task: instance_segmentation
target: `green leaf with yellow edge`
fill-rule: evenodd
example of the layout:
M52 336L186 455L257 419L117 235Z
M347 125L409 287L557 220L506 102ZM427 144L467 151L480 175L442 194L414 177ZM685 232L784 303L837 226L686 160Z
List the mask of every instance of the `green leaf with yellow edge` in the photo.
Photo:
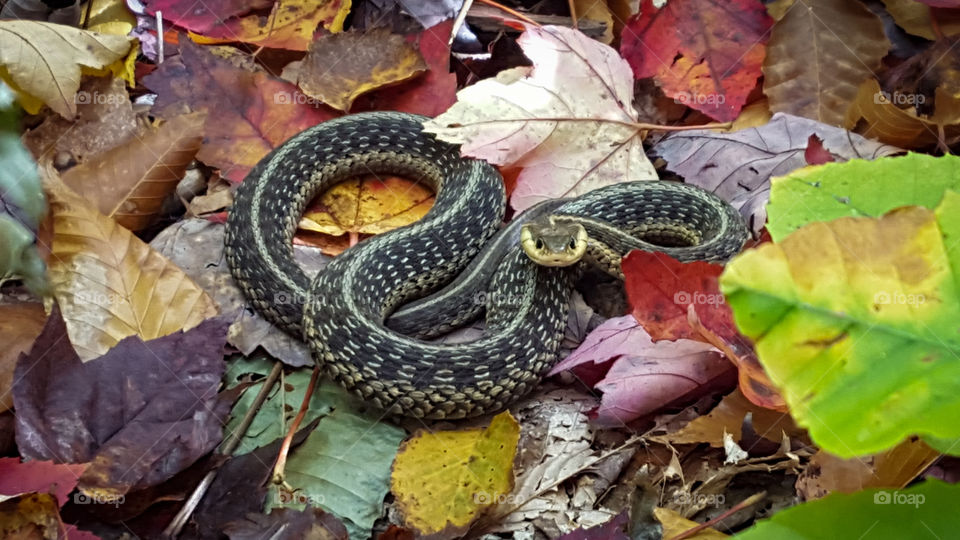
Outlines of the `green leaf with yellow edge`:
M960 158L950 155L935 157L923 154L910 153L904 156L882 158L873 161L855 160L799 169L787 176L772 179L770 202L767 207L768 219L767 228L775 242L807 223L830 220L847 216L878 217L895 208L908 205L917 205L932 209L938 205L946 189L960 190Z
M881 452L913 434L942 439L960 438L960 340L960 245L960 195L949 190L936 212L916 206L897 209L879 218L845 218L808 224L779 242L748 251L729 263L719 281L741 331L754 340L761 363L780 389L798 423L808 429L813 440L827 451L845 457ZM960 445L951 450L960 454Z
M759 521L755 526L735 536L736 540L781 540L862 539L956 538L956 532L960 527L960 512L956 511L960 501L960 484L949 484L936 480L928 480L904 490L866 490L851 494L835 493L824 498L792 507L777 513L770 519Z
M406 518L406 524L425 536L442 532L444 536L462 534L481 513L513 489L513 474L512 467L519 437L519 424L507 411L495 416L487 429L470 429L458 431L420 432L403 444L394 463L391 490Z

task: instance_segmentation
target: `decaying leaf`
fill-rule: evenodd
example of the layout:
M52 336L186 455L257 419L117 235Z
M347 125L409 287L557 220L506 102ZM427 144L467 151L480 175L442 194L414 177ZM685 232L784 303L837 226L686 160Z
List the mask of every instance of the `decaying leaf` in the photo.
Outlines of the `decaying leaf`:
M306 56L300 65L297 79L298 85L305 93L341 111L348 111L356 98L362 94L383 86L397 83L409 79L428 68L419 52L400 35L390 33L388 29L381 28L365 32L346 32L324 36L311 43ZM343 61L348 56L350 61Z
M217 306L211 298L176 266L115 222L90 207L89 203L62 184L54 172L48 169L45 173L45 188L50 199L54 233L50 267L48 273L53 291L69 330L71 341L82 359L89 360L103 354L126 336L136 335L144 339L152 339L193 327L217 313Z
M654 76L666 95L719 121L730 121L736 118L760 75L765 53L765 42L773 23L760 0L672 0L664 5L650 0L642 0L638 14L629 21L623 33L621 53L630 64L637 79Z
M160 11L164 20L168 21L179 27L199 33L204 33L223 21L242 16L253 11L268 8L273 3L269 0L222 0L215 2L198 3L192 0L148 0L144 2L147 14L154 16Z
M656 518L663 526L663 538L672 538L684 533L696 527L700 527L700 523L686 519L678 512L665 508L658 507L653 509L654 514ZM730 537L712 528L708 527L693 535L683 537L693 540L719 540Z
M721 288L733 310L739 330L754 340L760 360L788 403L792 415L820 447L844 458L873 453L892 447L911 435L929 436L928 444L960 438L960 426L948 419L960 414L960 376L955 359L960 349L956 323L960 318L960 291L955 273L960 266L960 252L954 239L960 234L960 195L948 190L936 212L917 206L902 207L879 218L843 218L806 225L775 244L767 244L747 252L728 264L721 278Z
M265 17L257 14L217 22L201 35L191 33L191 39L197 43L206 44L216 43L239 42L266 47L305 51L313 40L314 32L321 26L330 32L337 33L343 31L343 24L350 11L351 0L330 0L323 2L317 2L313 0L280 0L273 4L269 15Z
M0 74L1 78L11 84L20 95L23 108L33 114L39 112L41 104L45 104L64 117L71 118L76 114L77 101L75 97L79 88L82 69L100 70L125 58L135 41L129 37L95 33L66 26L37 21L7 20L0 22L0 65L4 68Z
M960 116L953 118L944 118L935 116L928 118L919 117L914 110L900 108L889 99L890 94L881 89L877 80L871 78L860 86L855 100L847 111L844 125L849 129L854 129L864 136L874 138L889 144L893 144L906 148L918 148L931 145L939 139L940 126L960 121ZM937 89L937 113L948 117L947 110L950 96ZM948 130L948 134L954 135L960 131L955 126Z
M483 510L500 503L500 499L510 492L513 486L513 463L519 435L519 425L508 411L495 416L487 428L456 431L420 432L402 445L394 463L391 490L397 498L397 504L405 515L406 523L426 535L440 533L447 535L461 534Z
M132 231L138 231L147 226L160 210L165 198L173 192L201 145L204 113L192 113L177 117L99 156L95 159L72 168L61 175L64 183L82 197L96 204L99 211Z
M522 168L510 204L519 211L545 199L579 195L601 186L627 180L648 180L657 178L656 172L644 153L640 131L635 125L638 115L633 106L633 81L629 66L614 50L568 28L546 26L539 28L529 28L517 41L534 64L533 68L520 67L501 72L496 79L485 79L460 91L457 103L446 113L425 124L425 130L446 141L461 144L463 154L485 159L497 165Z
M858 88L863 81L874 74L890 47L879 18L860 2L838 2L831 0L805 0L794 4L774 26L763 68L764 78L764 92L769 99L770 109L775 112L784 112L812 119L835 126L842 126L845 113L856 97Z
M20 303L22 304L0 305L0 341L4 346L0 353L0 412L12 408L13 404L12 384L15 365L20 354L27 351L43 328L46 317L42 304L36 303Z
M63 320L55 309L29 354L21 355L16 372L19 382L13 390L17 414L17 446L24 457L67 463L91 463L79 480L80 490L98 502L117 501L129 491L156 485L175 475L218 445L230 402L216 396L224 368L223 351L227 322L215 319L203 322L196 329L145 342L134 335L124 340L105 355L84 364L70 345Z

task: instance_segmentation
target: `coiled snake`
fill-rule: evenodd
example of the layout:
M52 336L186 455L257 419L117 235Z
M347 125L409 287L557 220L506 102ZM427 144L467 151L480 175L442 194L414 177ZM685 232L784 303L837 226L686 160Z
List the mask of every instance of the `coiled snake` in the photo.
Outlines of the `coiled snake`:
M231 272L253 307L274 324L305 340L327 375L369 402L393 414L430 418L461 418L496 411L531 390L555 360L565 326L571 280L567 269L537 264L518 247L516 227L508 229L481 251L501 225L506 203L502 179L495 169L483 161L460 158L458 148L422 132L422 117L401 113L377 112L352 115L321 123L291 138L260 161L240 186L227 222L225 252ZM747 232L737 212L711 193L676 182L625 182L596 190L573 200L546 203L534 211L542 214L524 227L523 236L537 248L550 248L551 235L540 230L568 223L584 228L586 236L570 238L572 245L586 240L607 258L607 265L618 267L619 257L632 249L663 251L681 260L725 260L740 250ZM436 192L435 203L424 218L408 226L365 240L336 257L312 282L293 259L291 241L308 201L338 182L367 173L398 175L430 185ZM465 322L485 309L487 326L482 338L469 343L443 344L419 339ZM398 306L432 293L430 297L396 313Z

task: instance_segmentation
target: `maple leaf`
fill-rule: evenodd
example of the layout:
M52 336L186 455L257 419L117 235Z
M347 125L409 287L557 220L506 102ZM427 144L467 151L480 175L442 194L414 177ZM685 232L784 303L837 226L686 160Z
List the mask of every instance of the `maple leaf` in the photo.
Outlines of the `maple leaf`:
M639 114L633 107L633 82L629 67L613 49L568 28L545 26L528 29L517 41L533 63L533 68L521 67L504 71L495 79L485 79L460 91L457 102L450 110L425 124L425 130L448 142L462 144L461 153L508 167L523 167L511 197L511 205L519 211L546 199L580 195L598 187L626 180L657 180L657 174L644 152L637 120Z
M760 75L765 53L764 42L773 23L760 0L672 0L658 9L653 0L642 0L639 13L629 20L622 36L621 53L630 63L637 78L654 77L668 96L717 120L730 121L736 118Z

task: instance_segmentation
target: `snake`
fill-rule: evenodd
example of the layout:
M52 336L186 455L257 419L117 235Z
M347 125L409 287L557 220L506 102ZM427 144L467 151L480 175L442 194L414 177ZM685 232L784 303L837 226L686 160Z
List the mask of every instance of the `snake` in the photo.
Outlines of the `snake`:
M620 277L620 258L634 249L665 253L681 261L726 261L742 248L748 232L737 210L709 191L681 182L654 180L625 181L601 187L571 199L547 199L501 227L506 209L505 183L497 170L484 160L461 157L459 146L439 140L422 128L427 118L407 113L375 112L342 116L305 129L272 150L253 167L238 188L226 222L224 253L232 275L251 307L276 326L308 344L313 359L325 375L387 415L432 419L459 419L500 411L531 391L558 360L576 269L590 263ZM308 202L334 185L367 174L400 176L432 188L435 202L420 220L364 240L333 258L316 276L310 277L293 258L292 240ZM484 333L472 342L454 343L428 339L472 320L485 315Z

